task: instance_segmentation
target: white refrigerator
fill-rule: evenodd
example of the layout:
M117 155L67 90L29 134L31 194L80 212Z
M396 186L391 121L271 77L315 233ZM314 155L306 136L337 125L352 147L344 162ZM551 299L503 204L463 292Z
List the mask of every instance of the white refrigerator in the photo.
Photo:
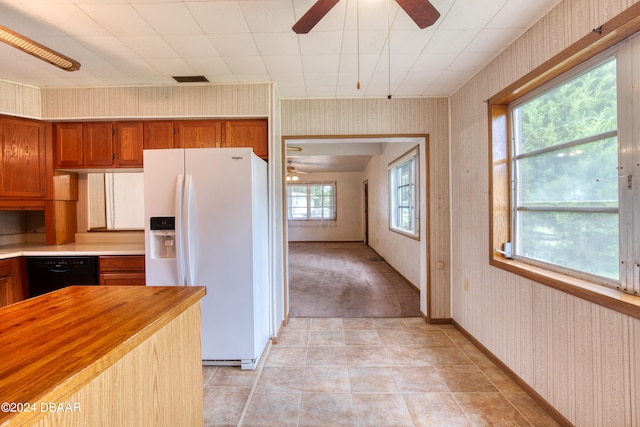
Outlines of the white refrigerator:
M206 295L201 302L202 328L202 359L204 364L219 365L238 365L245 369L255 369L269 339L268 224L267 166L265 161L256 156L250 148L203 148L199 149L161 149L144 151L145 254L146 262L146 282L148 286L206 286Z

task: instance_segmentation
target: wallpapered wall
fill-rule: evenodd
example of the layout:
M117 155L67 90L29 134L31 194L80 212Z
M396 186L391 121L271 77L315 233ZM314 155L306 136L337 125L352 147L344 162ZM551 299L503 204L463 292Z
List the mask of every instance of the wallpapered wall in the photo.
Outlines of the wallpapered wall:
M625 9L635 2L628 0L568 0L562 2L478 74L451 98L451 185L452 239L452 278L453 318L506 364L573 423L582 426L627 426L640 424L640 319L632 318L523 278L489 266L489 217L488 192L489 162L487 100L497 92ZM464 289L465 278L469 284L468 291Z

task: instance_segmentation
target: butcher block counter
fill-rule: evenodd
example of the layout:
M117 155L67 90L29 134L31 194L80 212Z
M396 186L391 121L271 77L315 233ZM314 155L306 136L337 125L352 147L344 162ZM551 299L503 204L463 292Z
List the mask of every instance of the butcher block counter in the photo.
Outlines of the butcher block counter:
M0 309L0 426L31 426L196 426L203 425L203 407L200 320L200 300L205 294L205 287L72 286Z

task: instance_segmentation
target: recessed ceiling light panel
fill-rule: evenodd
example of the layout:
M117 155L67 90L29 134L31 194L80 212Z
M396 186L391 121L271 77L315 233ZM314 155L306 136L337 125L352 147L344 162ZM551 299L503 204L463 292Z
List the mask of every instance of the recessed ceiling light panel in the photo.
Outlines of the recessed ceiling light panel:
M0 25L0 41L1 41L20 50L66 71L74 71L80 69L80 63L70 58L44 46L28 38L5 27Z

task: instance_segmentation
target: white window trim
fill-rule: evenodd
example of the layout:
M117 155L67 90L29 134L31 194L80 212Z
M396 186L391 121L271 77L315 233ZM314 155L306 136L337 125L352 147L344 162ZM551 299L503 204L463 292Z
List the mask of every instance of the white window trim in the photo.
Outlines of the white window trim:
M328 182L287 182L287 221L311 221L313 222L318 221L337 221L337 183L333 180ZM329 185L333 186L333 192L332 196L333 202L333 210L331 218L310 218L309 215L310 205L309 200L310 196L309 191L309 186L325 186ZM291 201L291 186L305 186L307 189L307 213L306 218L292 218L291 215L292 210Z
M420 175L419 146L416 146L388 164L389 204L389 229L394 232L419 240L420 236ZM395 220L397 212L397 186L394 185L394 179L393 175L397 167L413 159L411 182L412 192L410 200L411 204L410 208L413 222L413 229L410 230L395 226Z

